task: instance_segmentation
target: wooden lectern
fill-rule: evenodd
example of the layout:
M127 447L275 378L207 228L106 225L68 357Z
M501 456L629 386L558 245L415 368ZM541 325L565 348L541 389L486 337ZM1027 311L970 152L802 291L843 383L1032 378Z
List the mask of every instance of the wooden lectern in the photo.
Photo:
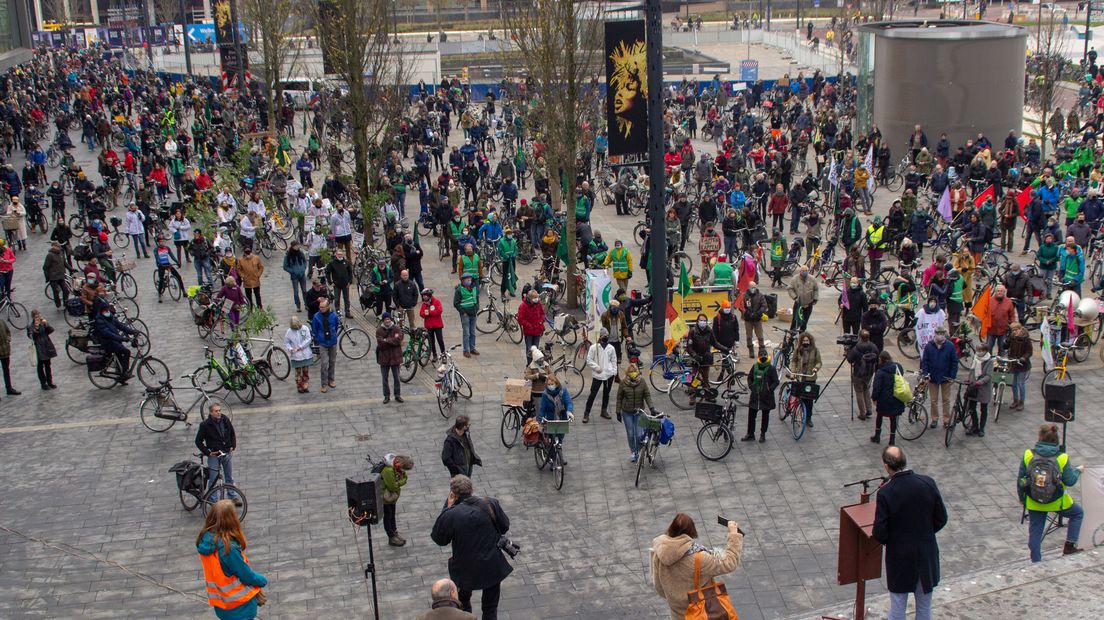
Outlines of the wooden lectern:
M869 495L864 494L864 503L845 506L840 509L840 534L838 554L837 580L840 586L856 582L855 620L863 620L865 613L865 580L881 578L882 556L882 545L873 538L872 530L875 517L876 503L869 503Z

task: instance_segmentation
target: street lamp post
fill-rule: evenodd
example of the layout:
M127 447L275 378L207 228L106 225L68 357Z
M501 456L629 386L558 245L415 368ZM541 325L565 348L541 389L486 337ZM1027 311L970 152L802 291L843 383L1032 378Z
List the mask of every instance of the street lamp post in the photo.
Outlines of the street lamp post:
M1084 46L1083 63L1087 70L1089 64L1088 59L1089 43L1091 36L1091 17L1093 10L1093 4L1091 0L1086 2L1086 12L1084 37L1085 41Z
M188 20L186 14L186 7L185 0L179 0L179 14L185 57L186 67L186 71L190 79L193 74L191 51L191 46L186 28Z
M648 92L648 165L649 187L648 211L651 217L651 231L648 237L650 260L649 268L652 309L652 331L653 357L664 353L665 319L667 304L667 275L666 242L662 227L664 202L663 135L662 13L660 0L646 0L644 9L647 41L646 54Z
M245 95L245 61L246 47L241 39L241 34L239 30L239 21L237 4L237 0L229 0L232 26L232 39L236 55L236 79L239 96Z

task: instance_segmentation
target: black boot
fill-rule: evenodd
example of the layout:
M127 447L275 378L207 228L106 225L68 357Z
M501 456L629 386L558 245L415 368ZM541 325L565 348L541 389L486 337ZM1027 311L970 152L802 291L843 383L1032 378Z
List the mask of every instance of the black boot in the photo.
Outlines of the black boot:
M877 432L869 438L872 443L880 443L880 432Z

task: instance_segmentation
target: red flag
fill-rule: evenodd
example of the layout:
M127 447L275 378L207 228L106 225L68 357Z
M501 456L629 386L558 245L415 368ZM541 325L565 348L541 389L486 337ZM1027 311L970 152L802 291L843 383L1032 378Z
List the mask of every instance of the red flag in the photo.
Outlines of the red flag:
M678 312L671 302L668 302L666 308L665 319L670 322L674 322L679 316Z
M987 199L995 201L995 189L991 184L986 190L976 196L973 201L975 207L980 208Z
M1032 191L1030 187L1027 187L1020 191L1017 195L1016 199L1019 206L1021 218L1026 221L1026 216L1024 213L1025 206L1030 202Z

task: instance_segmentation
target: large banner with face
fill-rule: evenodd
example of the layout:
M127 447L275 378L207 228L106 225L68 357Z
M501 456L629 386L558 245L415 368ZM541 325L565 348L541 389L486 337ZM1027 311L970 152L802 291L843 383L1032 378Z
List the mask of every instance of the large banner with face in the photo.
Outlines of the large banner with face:
M605 23L606 94L607 128L610 156L644 153L647 149L648 130L646 45L645 24L643 20L613 21Z

